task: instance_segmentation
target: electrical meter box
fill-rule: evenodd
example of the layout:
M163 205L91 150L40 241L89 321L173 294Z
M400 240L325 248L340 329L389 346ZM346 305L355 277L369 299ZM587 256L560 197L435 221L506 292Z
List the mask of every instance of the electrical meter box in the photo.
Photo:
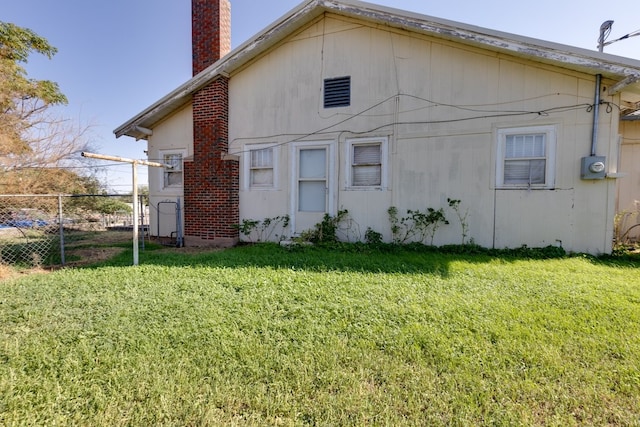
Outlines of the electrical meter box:
M606 177L605 164L606 158L603 156L591 156L587 157L583 157L581 165L581 179L588 180L603 179Z

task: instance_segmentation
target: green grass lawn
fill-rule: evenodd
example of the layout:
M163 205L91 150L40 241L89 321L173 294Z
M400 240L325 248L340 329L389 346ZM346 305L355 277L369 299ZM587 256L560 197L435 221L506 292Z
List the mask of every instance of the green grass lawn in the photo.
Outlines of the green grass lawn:
M141 253L141 266L129 268L130 250L108 264L81 269L72 269L0 282L0 425L176 425L510 425L640 425L640 262L581 257L541 260L407 250L379 251L312 248L289 250L273 245L256 245L197 255L148 251Z

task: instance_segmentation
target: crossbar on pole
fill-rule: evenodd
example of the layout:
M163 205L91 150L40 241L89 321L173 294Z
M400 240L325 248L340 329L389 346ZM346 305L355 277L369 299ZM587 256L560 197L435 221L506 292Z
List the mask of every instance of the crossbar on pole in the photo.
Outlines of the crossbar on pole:
M133 265L137 266L139 262L139 228L138 219L139 214L138 199L137 169L137 165L142 165L154 167L173 168L172 165L142 160L131 159L115 156L83 152L80 154L84 157L132 164L133 198L133 215L134 219L133 230Z

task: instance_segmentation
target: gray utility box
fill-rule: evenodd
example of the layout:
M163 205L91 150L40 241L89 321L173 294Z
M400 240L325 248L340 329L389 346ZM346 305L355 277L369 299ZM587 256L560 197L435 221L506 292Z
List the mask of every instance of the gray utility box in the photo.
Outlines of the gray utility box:
M606 170L605 165L606 157L602 156L590 156L588 157L583 157L581 165L581 179L587 180L604 179L606 176Z

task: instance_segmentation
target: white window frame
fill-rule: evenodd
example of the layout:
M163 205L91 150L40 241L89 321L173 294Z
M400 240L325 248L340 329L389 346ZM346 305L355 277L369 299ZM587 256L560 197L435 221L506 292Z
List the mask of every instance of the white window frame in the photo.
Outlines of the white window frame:
M277 188L278 180L278 147L272 143L265 144L249 144L244 147L244 184L243 186L245 190L258 191L273 190ZM263 185L252 185L251 178L251 171L259 168L254 168L252 165L252 152L266 149L271 149L272 153L272 166L271 166L273 177L271 184Z
M497 129L497 145L496 168L496 188L501 189L551 189L555 188L555 169L556 159L557 129L557 125L542 125L538 126L530 126L501 128ZM506 144L508 136L527 135L538 135L543 133L545 140L545 150L544 157L529 157L532 159L545 159L545 183L505 183L504 177L506 157ZM528 157L524 157L521 159L527 159Z
M336 142L333 140L322 140L318 141L304 141L291 143L289 156L290 184L292 191L292 197L290 197L290 221L292 234L296 233L296 215L303 213L298 211L298 184L299 168L298 155L299 149L304 149L323 148L327 149L327 166L328 170L327 181L328 195L326 212L330 215L336 215L337 211L337 192L338 173L336 165Z
M181 155L181 161L178 169L174 168L172 169L164 167L166 168L159 169L161 176L162 189L182 189L184 186L184 164L187 153L187 151L183 149L177 149L173 150L163 150L159 151L160 157L162 163L166 163L166 156L177 155ZM168 180L167 175L174 173L179 173L183 176L180 184L168 184Z
M375 190L386 189L388 186L388 158L389 154L388 150L388 137L370 137L366 138L359 138L347 139L345 144L346 148L345 180L346 182L345 186L347 190ZM374 185L355 185L353 181L353 168L358 166L354 164L354 147L360 145L376 145L380 144L380 165L381 169L380 184Z

